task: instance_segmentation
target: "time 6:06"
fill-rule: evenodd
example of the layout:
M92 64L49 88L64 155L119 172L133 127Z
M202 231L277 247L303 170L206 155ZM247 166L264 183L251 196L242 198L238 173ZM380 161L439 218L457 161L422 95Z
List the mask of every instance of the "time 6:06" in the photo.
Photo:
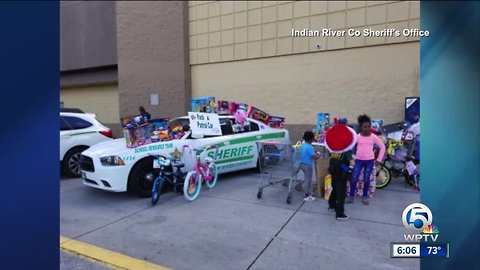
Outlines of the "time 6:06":
M397 253L400 254L416 254L416 247L401 247L401 246L397 248Z

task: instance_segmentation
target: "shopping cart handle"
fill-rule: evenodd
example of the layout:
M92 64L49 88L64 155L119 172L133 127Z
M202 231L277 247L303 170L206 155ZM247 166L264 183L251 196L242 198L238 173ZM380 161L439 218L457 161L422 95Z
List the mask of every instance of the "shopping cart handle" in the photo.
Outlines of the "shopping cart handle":
M285 154L277 153L266 153L265 156L274 157L283 157L284 155Z

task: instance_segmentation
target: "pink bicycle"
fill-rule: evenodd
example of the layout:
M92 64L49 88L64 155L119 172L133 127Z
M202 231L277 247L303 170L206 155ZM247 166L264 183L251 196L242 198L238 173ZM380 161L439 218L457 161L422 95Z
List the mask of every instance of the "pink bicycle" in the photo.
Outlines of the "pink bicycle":
M206 157L208 150L212 149L216 149L214 157L216 157L219 149L215 146L209 146L203 149L195 149L192 153L197 151L197 154L193 154L196 160L195 166L193 170L187 173L184 181L183 192L185 198L189 201L193 201L199 196L201 188L202 182L205 182L210 189L214 187L217 181L218 177L218 168L214 162L214 158ZM198 156L198 152L202 152L199 154Z

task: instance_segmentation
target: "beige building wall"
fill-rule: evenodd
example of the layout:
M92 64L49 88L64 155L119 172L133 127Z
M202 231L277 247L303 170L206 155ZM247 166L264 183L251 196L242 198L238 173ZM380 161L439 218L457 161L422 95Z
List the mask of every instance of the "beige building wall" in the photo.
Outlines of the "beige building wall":
M66 108L79 108L87 112L96 114L98 120L105 124L119 124L120 120L119 111L119 104L118 85L104 85L102 86L87 86L68 88L62 88L60 92L60 100Z
M367 38L361 37L317 37L307 38L291 37L292 28L299 30L306 28L320 31L325 28L336 30L347 30L351 28L362 31L366 28L376 30L382 30L388 28L402 29L419 27L420 5L419 1L247 1L189 1L190 55L190 61L192 65L275 56L349 48L416 41L420 38L392 37ZM321 44L321 48L317 48L317 44Z
M380 30L392 28L399 30L420 27L420 2L414 1L189 1L189 25L190 61L192 72L192 97L212 95L220 99L226 99L253 104L269 113L287 117L287 127L291 131L293 139L297 139L304 130L314 127L317 112L330 112L333 117L345 116L355 123L358 114L367 113L373 117L384 119L388 124L404 119L404 97L419 95L419 38L415 37L292 37L292 28L296 30L308 29L321 31L322 29L343 30L353 29L361 31L365 29Z
M404 97L419 95L419 42L367 47L310 54L296 55L192 66L192 97L211 95L221 99L226 99L253 104L272 114L286 116L288 125L307 124L315 125L317 112L330 112L333 117L345 116L355 123L357 114L368 113L371 117L384 119L388 123L402 120L404 116Z
M120 102L120 111L121 115L139 114L138 108L141 104L154 118L167 117L173 118L186 113L191 102L189 52L188 47L188 6L186 2L178 1L118 1L116 5L117 19L118 79ZM159 104L151 104L151 95L158 95Z

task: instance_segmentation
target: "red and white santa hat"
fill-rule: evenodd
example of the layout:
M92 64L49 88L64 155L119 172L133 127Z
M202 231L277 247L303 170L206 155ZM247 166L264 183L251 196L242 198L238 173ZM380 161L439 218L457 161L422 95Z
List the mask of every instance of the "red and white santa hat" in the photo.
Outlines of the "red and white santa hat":
M355 146L357 139L357 135L355 131L351 128L344 124L336 124L327 131L325 136L325 145L329 152L336 153L342 153L351 150Z

